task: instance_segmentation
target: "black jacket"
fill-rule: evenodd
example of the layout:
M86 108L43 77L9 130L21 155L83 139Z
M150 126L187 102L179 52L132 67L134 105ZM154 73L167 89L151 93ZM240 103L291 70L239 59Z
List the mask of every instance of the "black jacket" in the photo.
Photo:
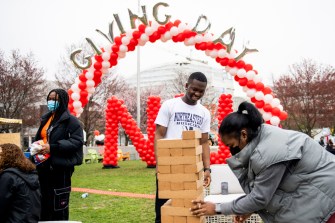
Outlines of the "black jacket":
M38 222L40 214L41 206L41 198L40 187L38 179L37 172L35 171L29 173L25 173L15 168L9 168L0 173L0 223L34 223Z
M61 116L58 121L49 127L48 134L48 142L50 145L50 159L44 162L50 163L54 167L71 167L82 164L83 156L83 130L77 118L73 116L66 110ZM53 113L49 112L41 117L41 124L39 128L35 137L35 141L40 140L41 138L41 130L44 126L52 114Z

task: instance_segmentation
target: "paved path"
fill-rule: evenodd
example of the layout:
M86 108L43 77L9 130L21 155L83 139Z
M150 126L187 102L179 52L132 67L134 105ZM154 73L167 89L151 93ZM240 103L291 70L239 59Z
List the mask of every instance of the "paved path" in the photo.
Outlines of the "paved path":
M123 197L138 198L155 199L155 195L147 194L130 193L126 192L114 192L110 191L100 190L85 188L72 188L72 191L77 192L89 193L96 194L109 195Z

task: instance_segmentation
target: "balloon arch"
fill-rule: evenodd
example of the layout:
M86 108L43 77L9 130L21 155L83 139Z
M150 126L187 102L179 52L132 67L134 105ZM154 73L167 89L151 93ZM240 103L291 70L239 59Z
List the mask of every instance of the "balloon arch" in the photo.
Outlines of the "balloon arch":
M131 20L132 30L125 32L117 15L114 15L121 33L120 35L114 38L111 31L113 28L113 22L110 26L110 30L109 37L100 31L97 31L105 36L111 43L107 46L98 50L90 39L87 39L90 45L95 49L96 53L93 57L85 57L89 61L85 67L75 62L75 55L82 50L78 50L71 54L71 59L76 66L83 69L82 73L76 78L75 82L68 91L70 97L69 106L70 112L78 117L83 112L83 108L88 102L90 96L95 92L95 88L100 84L102 75L107 74L109 68L116 66L119 60L125 57L127 52L134 51L136 47L143 46L148 42L154 43L158 40L165 42L171 40L176 43L182 42L187 46L195 47L196 50L204 51L206 55L212 58L226 70L243 89L243 90L255 105L261 112L266 123L278 126L280 121L287 119L287 113L283 111L283 107L278 99L272 94L272 90L264 85L260 76L251 64L245 63L242 59L245 54L257 50L244 49L240 55L237 55L237 51L232 49L234 40L235 32L232 28L224 32L219 38L215 39L208 31L210 23L206 30L200 31L196 30L201 19L208 19L204 16L200 16L196 25L193 29L186 23L182 23L179 19L173 22L169 21L170 17L166 15L166 21L160 22L157 18L157 7L167 3L157 3L154 8L154 16L157 22L147 22L146 15L140 18L129 11ZM148 139L145 139L143 135L125 106L122 101L113 96L108 101L106 112L105 150L103 164L106 167L113 167L117 166L117 150L118 124L120 123L133 143L142 160L146 162L149 167L154 167L156 164L154 153L154 136L155 128L154 121L160 107L160 98L155 96L149 96L147 104L148 123L147 127ZM218 121L221 122L224 117L232 111L232 104L231 95L221 95L218 102ZM211 153L211 163L225 163L225 159L231 156L228 148L219 141L219 148L218 153ZM230 36L231 42L228 44L224 43L223 39L226 35ZM136 26L133 18L141 20L142 24Z

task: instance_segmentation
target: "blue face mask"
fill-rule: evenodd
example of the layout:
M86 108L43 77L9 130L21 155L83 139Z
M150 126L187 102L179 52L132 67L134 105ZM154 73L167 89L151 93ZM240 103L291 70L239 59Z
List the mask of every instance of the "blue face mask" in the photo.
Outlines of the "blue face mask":
M55 111L59 106L59 102L58 101L50 100L48 101L47 102L47 106L49 111Z

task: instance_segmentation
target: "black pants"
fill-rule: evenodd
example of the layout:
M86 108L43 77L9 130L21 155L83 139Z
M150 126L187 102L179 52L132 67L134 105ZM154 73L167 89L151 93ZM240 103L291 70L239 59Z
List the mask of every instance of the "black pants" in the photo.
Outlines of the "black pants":
M69 201L71 189L71 176L74 171L74 167L64 168L53 168L46 165L41 168L37 168L38 172L41 189L42 198L41 203L42 208L41 211L41 216L40 221L66 220L70 219L69 218Z
M157 174L156 176L156 193L155 206L155 210L156 216L155 223L161 223L161 207L169 200L167 199L159 199L158 194L158 189L159 191L158 185Z

